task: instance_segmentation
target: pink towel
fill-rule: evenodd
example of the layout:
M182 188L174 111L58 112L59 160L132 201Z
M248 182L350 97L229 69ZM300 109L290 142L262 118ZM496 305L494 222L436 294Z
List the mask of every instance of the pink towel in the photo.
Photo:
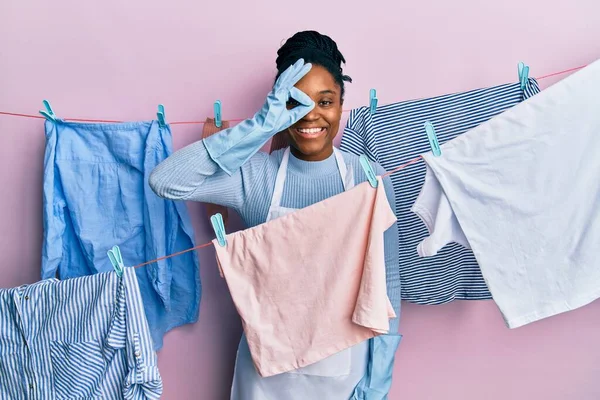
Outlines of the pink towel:
M220 272L225 279L242 320L253 361L259 374L264 377L290 371L316 362L370 338L389 332L389 318L395 318L395 313L387 296L384 253L384 232L397 220L389 205L381 177L375 190L366 182L340 194L305 208L255 227L227 235L225 248L214 241Z

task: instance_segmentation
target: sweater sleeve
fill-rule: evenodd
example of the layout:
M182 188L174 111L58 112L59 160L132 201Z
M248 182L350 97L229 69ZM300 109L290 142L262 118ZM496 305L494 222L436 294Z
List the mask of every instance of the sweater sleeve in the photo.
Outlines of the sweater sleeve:
M386 279L388 296L393 307L397 317L394 319L390 320L390 333L397 334L399 327L401 295L401 287L399 267L398 230L398 222L396 221L384 234L384 246L386 270ZM387 199L394 214L396 209L395 204L395 194L392 182L390 177L388 176L383 178ZM387 172L378 164L376 164L376 175L382 175Z
M267 164L270 156L259 151L260 147L253 149L254 153L244 164L229 175L212 159L205 146L204 139L191 144L175 152L156 167L152 172L149 179L149 185L158 196L172 200L189 200L221 205L232 208L237 211L241 210L250 196L254 185L252 183L264 175ZM221 137L217 140L227 141L228 129L211 136L210 138Z

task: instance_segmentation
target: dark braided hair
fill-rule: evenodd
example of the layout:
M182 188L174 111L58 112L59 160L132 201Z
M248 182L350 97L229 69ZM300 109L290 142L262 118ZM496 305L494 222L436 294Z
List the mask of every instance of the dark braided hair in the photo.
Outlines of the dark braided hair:
M328 36L319 33L315 31L303 31L295 34L284 43L277 53L276 65L278 71L276 79L291 65L301 58L307 63L324 67L327 71L331 73L335 81L341 87L341 99L343 100L345 91L344 82L352 82L351 78L343 73L341 65L345 60L342 54L338 49L336 42Z

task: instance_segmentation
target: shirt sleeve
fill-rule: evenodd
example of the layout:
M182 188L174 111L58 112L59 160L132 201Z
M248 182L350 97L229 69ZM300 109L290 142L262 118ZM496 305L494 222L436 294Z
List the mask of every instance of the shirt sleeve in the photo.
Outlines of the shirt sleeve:
M369 340L369 361L366 373L357 385L350 400L387 400L389 391L391 387L395 354L403 336L396 334L389 334L375 337Z
M370 150L369 142L366 138L368 130L366 126L371 125L371 115L369 111L366 107L360 107L351 111L345 128L343 134L340 145L340 150L357 155L365 155L372 160L376 159Z
M134 268L127 267L123 274L126 310L126 329L125 333L126 339L125 347L128 371L123 386L123 399L130 400L160 399L163 389L162 379L157 366L157 357L153 348L153 344L143 307L142 300Z

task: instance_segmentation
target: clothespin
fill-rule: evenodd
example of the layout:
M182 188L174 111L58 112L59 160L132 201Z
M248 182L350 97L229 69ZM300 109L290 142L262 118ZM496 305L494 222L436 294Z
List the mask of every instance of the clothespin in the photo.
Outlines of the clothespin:
M221 102L220 100L216 100L214 104L214 122L216 127L220 128L222 125L222 107Z
M164 106L161 104L159 104L158 107L157 117L159 124L160 127L166 127L166 123L165 112Z
M218 243L222 247L226 246L225 228L222 216L219 212L210 217L211 224L216 235Z
M39 113L44 116L47 120L52 121L56 121L56 116L54 113L50 104L47 100L43 100L43 105L44 103L45 110L40 110Z
M424 125L430 146L432 150L434 156L437 157L441 156L441 151L440 147L435 130L434 126L433 125L430 121L426 121Z
M370 103L369 101L370 107L370 113L373 114L376 112L377 104L378 104L378 100L376 96L376 90L374 89L370 89Z
M369 182L372 187L375 188L378 186L378 183L375 172L373 169L371 164L368 159L365 155L361 155L359 158L360 163L367 176Z
M125 268L119 247L115 245L112 249L108 250L107 254L114 269L118 276L121 277Z
M524 90L528 81L529 75L529 66L525 65L523 62L519 62L518 65L518 73L520 85L521 90Z

